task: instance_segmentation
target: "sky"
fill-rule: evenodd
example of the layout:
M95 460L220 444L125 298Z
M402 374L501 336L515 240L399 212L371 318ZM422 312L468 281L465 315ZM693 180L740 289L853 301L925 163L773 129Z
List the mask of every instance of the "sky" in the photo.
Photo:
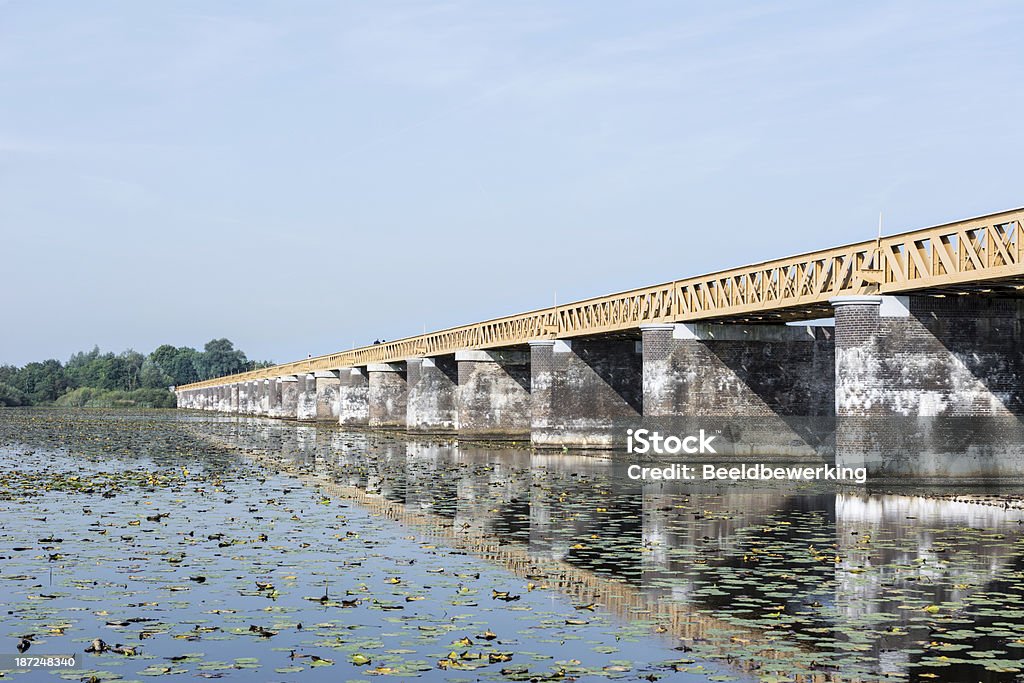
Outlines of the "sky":
M628 2L432 2L0 0L0 364L67 357L81 349L149 351L162 343L200 347L211 338L228 337L251 358L284 362L400 337L874 237L880 210L888 234L1024 205L1024 48L1021 3Z

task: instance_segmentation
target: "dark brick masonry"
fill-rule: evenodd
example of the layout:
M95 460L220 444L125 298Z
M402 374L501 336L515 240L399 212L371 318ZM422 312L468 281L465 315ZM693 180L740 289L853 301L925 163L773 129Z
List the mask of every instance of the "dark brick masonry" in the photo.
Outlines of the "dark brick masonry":
M364 368L341 368L339 374L338 402L339 406L339 424L346 426L367 426L369 418L368 376Z
M643 399L645 426L656 425L671 433L693 433L700 429L717 432L720 452L736 455L765 455L830 460L834 449L834 335L830 327L759 326L749 325L701 325L677 328L673 325L651 325L643 330Z
M407 408L407 379L404 364L393 364L371 365L367 367L369 415L368 423L370 427L397 429L405 429Z
M1022 305L1019 300L964 296L947 297L915 296L906 298L907 312L887 315L877 300L866 298L836 305L837 375L836 397L838 421L837 459L852 465L864 464L874 476L978 477L1024 474L1024 433L1020 419L1024 410L1024 349L1021 344Z
M407 404L407 428L411 431L441 433L454 432L457 424L456 390L457 392L458 369L453 355L433 357L428 359L416 358L407 360L408 399Z
M538 447L611 447L621 440L624 423L639 418L643 410L642 358L637 341L632 339L574 339L569 342L532 345L531 364L533 390L532 443Z
M281 393L281 416L286 418L295 419L297 415L299 396L302 388L300 385L300 378L293 376L288 376L283 378L279 381L279 385Z
M531 413L530 368L528 357L524 351L502 351L498 352L472 352L456 356L458 368L457 412L459 438L521 440L529 439Z
M319 374L316 378L316 419L324 421L337 421L339 417L338 407L340 380L335 376L329 377Z

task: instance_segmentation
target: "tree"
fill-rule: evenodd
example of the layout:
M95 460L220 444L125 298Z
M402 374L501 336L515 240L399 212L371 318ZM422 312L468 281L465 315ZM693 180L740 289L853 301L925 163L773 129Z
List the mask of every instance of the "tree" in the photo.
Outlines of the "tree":
M232 342L226 338L210 340L205 344L203 353L199 355L198 363L201 379L208 379L246 371L250 365L243 352L235 349Z
M94 406L129 404L161 407L174 405L174 396L166 390L171 385L179 386L208 378L232 374L270 365L251 361L227 339L214 339L207 343L201 353L190 347L160 346L147 356L130 349L117 354L110 352L102 353L97 345L91 351L74 353L65 366L55 359L30 363L21 368L10 365L0 365L0 406L29 405L52 402L67 395L61 405Z
M67 363L66 372L74 387L90 387L108 390L124 390L131 385L137 374L132 365L138 361L131 355L136 352L126 351L119 356L111 352L101 353L97 345L92 351L73 354Z
M162 373L171 379L170 383L177 386L199 381L200 377L197 361L200 354L194 349L190 347L176 347L166 344L160 346L150 354L150 359Z
M69 359L65 369L68 376L76 386L98 387L100 381L98 360L100 356L99 346L95 346L90 352L80 352L73 354Z
M13 387L20 369L15 366L11 365L0 365L0 384L4 384Z
M141 387L141 379L142 367L146 358L145 356L131 349L127 349L116 357L122 369L124 384L118 388L128 391L132 391Z
M141 368L140 381L142 388L158 389L162 388L165 389L170 386L175 384L175 380L167 374L163 372L157 364L149 357L144 361Z
M42 403L51 402L71 388L71 383L68 379L61 363L53 358L40 363L30 363L23 367L18 373L14 387L25 395L33 403Z
M0 381L0 407L12 407L25 405L29 405L30 401L21 391L12 385L4 381Z

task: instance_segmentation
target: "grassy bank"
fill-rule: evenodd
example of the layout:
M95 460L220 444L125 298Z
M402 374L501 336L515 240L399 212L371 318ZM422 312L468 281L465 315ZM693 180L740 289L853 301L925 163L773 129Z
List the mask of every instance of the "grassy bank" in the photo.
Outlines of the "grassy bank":
M85 387L81 387L59 397L54 404L58 406L71 407L90 407L101 408L124 407L155 408L172 408L176 406L176 398L174 394L164 389L143 388L132 391L107 390Z

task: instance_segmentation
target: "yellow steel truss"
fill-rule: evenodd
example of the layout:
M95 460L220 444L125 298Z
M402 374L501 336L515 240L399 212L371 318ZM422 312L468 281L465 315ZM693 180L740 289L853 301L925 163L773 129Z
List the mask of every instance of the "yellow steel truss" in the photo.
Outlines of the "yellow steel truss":
M640 324L707 320L776 321L830 316L828 301L833 296L870 293L891 294L915 291L958 292L1017 284L1015 279L1024 278L1022 230L1024 226L1024 209L1017 209L844 246L595 298L326 355L178 387L187 390L317 371L405 360L411 357L447 354L466 349L482 349L522 345L531 340L636 331Z

